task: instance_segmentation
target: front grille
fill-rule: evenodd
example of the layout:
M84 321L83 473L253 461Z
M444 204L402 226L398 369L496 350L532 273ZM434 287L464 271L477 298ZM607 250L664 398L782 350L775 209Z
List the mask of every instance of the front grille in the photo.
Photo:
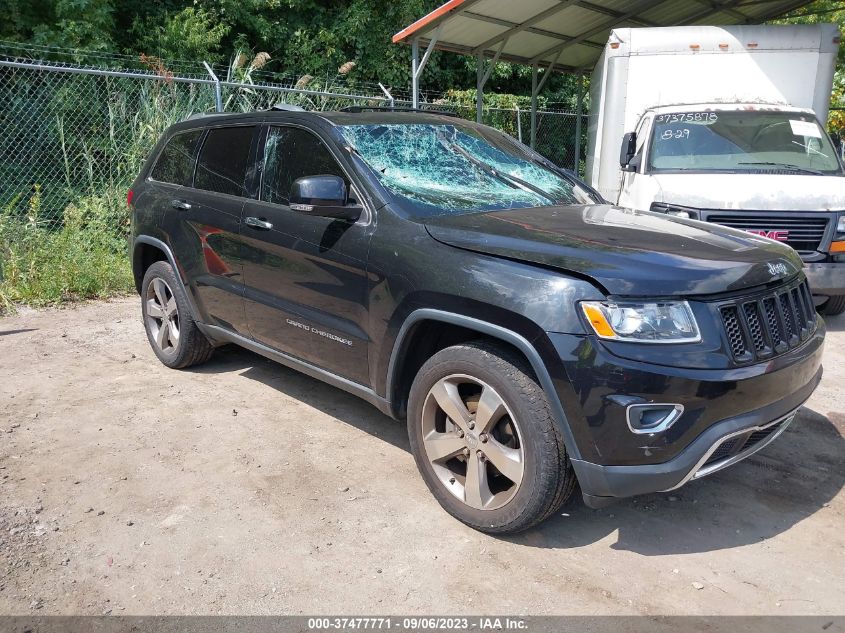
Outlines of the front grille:
M758 430L752 433L745 442L742 449L743 450L751 448L768 437L779 428L780 424L775 424L764 429Z
M801 253L805 254L819 250L828 225L828 218L820 217L799 217L763 216L754 212L754 216L743 216L712 214L707 216L706 221L746 231L761 233L765 235L774 232L785 232L786 236L785 243Z
M792 418L780 421L770 425L766 428L758 429L752 432L734 436L722 442L718 447L708 458L701 467L702 469L744 452L749 451L770 436L779 429Z
M712 454L705 462L702 466L706 466L720 461L728 457L732 454L734 448L738 442L740 438L731 438L731 439L724 441Z
M769 358L796 346L809 337L816 325L816 316L810 291L806 279L789 287L779 288L767 295L752 299L739 299L720 306L719 310L729 347L734 360L740 363Z

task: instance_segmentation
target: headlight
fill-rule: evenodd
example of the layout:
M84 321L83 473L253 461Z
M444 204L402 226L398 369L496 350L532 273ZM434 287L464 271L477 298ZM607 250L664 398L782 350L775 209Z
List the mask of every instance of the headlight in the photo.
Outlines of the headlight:
M840 215L838 219L836 230L837 233L845 233L845 215Z
M694 219L699 219L698 210L668 203L655 202L650 205L650 211L656 212L683 218Z
M600 338L623 341L653 343L687 343L700 341L700 334L693 314L687 302L627 302L621 303L587 301L580 304L583 312L594 331Z

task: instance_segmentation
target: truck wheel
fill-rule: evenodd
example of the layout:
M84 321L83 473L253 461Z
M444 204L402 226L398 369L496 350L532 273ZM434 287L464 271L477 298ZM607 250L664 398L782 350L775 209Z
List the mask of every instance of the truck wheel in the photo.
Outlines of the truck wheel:
M151 265L145 274L141 287L142 307L142 315L148 339L154 352L162 363L169 367L179 369L205 362L212 356L213 347L196 326L193 315L182 287L169 263L162 261L158 261Z
M446 348L433 356L420 368L410 391L408 410L408 428L411 447L419 470L429 489L445 510L464 523L483 532L502 534L518 532L532 527L559 509L571 495L576 480L561 436L554 421L546 396L521 357L498 345L481 341Z
M842 314L845 310L845 295L841 295L839 296L833 296L828 299L829 300L818 309L820 313L826 316L834 316Z

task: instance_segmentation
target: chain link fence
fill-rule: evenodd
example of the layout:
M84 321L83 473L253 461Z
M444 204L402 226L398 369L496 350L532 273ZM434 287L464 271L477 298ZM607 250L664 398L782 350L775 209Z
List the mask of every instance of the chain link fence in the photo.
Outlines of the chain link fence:
M150 72L108 70L51 62L41 63L18 59L0 59L0 198L0 215L16 217L47 227L61 225L67 208L88 197L102 197L114 203L122 198L150 149L168 126L192 115L216 110L218 94L224 111L243 112L268 109L282 102L320 111L336 110L350 106L410 106L405 100L391 100L384 94L338 91L336 82L294 81L284 84L220 82L219 87L210 77L180 76ZM563 112L538 112L537 150L561 166L580 171L576 144L582 156L586 143L586 115L580 127L581 141L576 143L576 114ZM484 122L528 143L530 136L530 111L487 109L482 112ZM465 118L475 120L475 109L440 101L423 106L451 110Z

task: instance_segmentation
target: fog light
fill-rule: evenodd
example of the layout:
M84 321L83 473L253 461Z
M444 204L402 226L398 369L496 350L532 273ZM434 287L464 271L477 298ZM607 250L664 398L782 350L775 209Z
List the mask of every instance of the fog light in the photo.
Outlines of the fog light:
M681 404L650 403L646 404L632 404L627 407L626 416L629 429L636 434L650 434L662 432L671 427L683 413L684 408Z

